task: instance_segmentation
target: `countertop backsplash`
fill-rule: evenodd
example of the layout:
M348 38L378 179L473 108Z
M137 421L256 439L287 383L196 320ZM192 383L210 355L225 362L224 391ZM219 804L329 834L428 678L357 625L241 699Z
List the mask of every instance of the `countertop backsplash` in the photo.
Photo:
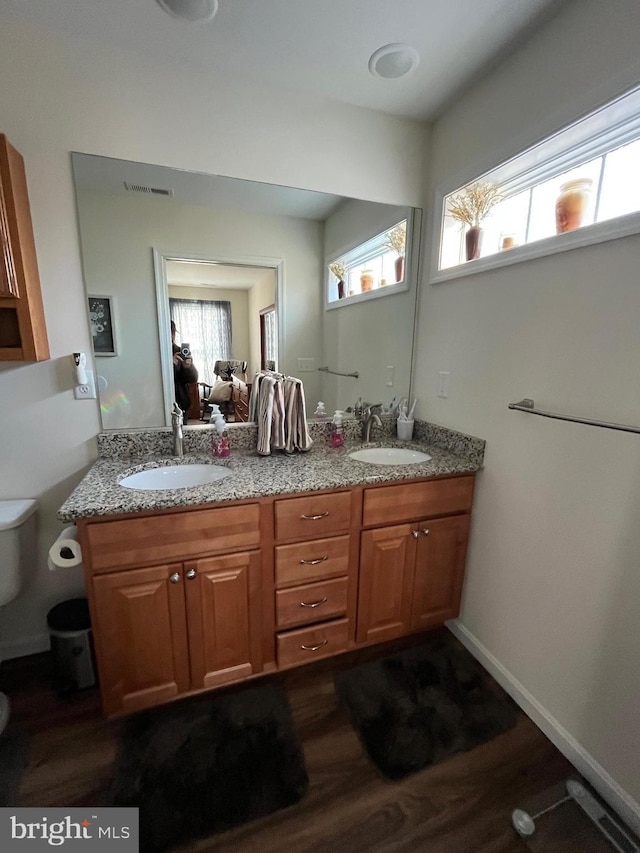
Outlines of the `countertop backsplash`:
M172 433L170 427L105 432L98 435L98 449L100 458L115 458L172 455ZM455 454L467 457L481 468L483 461L485 445L484 440L422 420L416 419L414 429L414 442L436 446ZM184 454L209 454L215 431L212 426L205 425L184 430ZM257 425L253 423L231 424L228 433L231 451L249 452L257 447ZM329 447L332 428L331 420L310 419L308 423L313 446L322 449ZM396 441L396 417L382 415L382 430L377 426L372 433L372 443ZM346 445L361 443L362 424L352 417L342 421Z

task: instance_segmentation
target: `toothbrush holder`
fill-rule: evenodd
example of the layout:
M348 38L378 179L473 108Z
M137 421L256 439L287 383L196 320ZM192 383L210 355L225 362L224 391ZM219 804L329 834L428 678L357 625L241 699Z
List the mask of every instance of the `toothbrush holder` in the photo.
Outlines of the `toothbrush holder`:
M405 420L397 419L397 439L404 441L408 441L412 439L414 424L414 420Z

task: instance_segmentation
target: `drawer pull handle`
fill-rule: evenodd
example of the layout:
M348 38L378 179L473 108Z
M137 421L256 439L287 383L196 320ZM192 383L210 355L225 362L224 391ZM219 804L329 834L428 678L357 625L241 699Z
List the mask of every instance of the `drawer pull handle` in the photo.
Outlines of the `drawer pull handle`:
M304 602L300 602L300 606L303 607L315 608L327 602L327 597L323 597L322 599L314 602L308 603Z
M326 639L324 640L318 644L311 646L301 645L300 649L304 650L309 651L316 651L329 642Z
M329 556L325 555L322 557L310 560L305 560L301 559L299 562L303 565L312 565L310 566L316 565L327 560Z
M325 518L329 516L329 510L317 515L308 515L303 514L299 517L304 520L319 520Z

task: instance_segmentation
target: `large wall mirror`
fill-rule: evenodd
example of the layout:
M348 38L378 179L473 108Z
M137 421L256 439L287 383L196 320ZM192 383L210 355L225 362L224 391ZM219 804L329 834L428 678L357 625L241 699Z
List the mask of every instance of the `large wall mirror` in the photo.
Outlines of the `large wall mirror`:
M320 399L329 411L351 407L357 399L385 403L409 394L416 299L421 211L305 190L177 170L74 152L72 158L88 311L97 304L108 311L108 318L92 318L92 330L102 345L94 348L103 430L167 426L173 391L172 350L170 319L177 303L224 305L230 328L225 353L232 360L246 361L249 382L268 356L282 373L299 376L304 382L309 416ZM354 295L327 311L327 289L336 285L328 270L328 263L406 219L407 237L403 287L390 286L387 293ZM210 332L208 314L200 326L188 312L175 343L189 342L200 381L212 384L217 331Z

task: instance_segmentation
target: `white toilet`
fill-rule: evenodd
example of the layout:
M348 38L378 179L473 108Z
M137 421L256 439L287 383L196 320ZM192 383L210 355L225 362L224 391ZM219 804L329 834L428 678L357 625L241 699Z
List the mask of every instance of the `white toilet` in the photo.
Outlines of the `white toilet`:
M0 500L0 608L12 601L18 596L32 572L35 564L35 519L36 501L32 499L23 499L19 500ZM0 693L0 733L5 727L9 717L9 701L5 694Z

